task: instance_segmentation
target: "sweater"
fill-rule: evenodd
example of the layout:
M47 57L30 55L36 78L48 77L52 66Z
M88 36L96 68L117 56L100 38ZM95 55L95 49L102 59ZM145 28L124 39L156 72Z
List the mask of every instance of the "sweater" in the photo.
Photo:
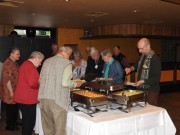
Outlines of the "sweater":
M72 76L72 66L71 61L60 56L56 55L56 56L50 58L45 61L42 67L40 75L40 81L39 79L40 85L39 93L38 95L38 99L51 99L55 101L55 103L67 111L68 111L70 100L70 94L69 87L76 87L76 83L75 82L71 80Z
M147 89L140 89L143 90L153 92L159 92L160 88L159 84L160 80L161 70L161 63L159 57L155 54L154 54L151 59L150 64L149 78L144 80L146 85L147 83L150 87ZM138 77L137 79L139 82L141 75L142 71L142 67L145 59L144 59L140 66L139 71ZM134 65L135 70L137 70L138 66L139 59Z
M20 66L19 70L17 83L14 94L14 101L18 103L25 104L35 104L39 101L37 99L39 87L38 81L39 79L39 74L36 67L34 65L31 61L27 60Z
M120 64L117 60L114 60L111 65L110 65L108 74L108 78L112 78L113 79L112 82L114 84L118 84L123 83L123 78L122 80L123 76L123 72L122 68ZM104 72L106 70L107 64L104 64L103 71Z

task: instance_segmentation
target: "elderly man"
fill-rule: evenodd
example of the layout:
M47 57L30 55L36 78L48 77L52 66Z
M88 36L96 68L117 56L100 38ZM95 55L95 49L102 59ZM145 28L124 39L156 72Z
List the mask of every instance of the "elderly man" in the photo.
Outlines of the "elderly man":
M157 105L158 96L160 88L159 83L160 79L161 67L161 63L159 58L154 52L151 48L151 46L150 42L147 38L143 38L139 40L137 47L140 53L142 54L140 58L132 67L128 68L125 69L125 70L127 74L131 72L132 71L137 70L138 77L137 80L138 80L135 84L140 90L149 91L148 99L148 103L149 103L153 105Z
M104 62L102 59L101 55L99 54L98 50L93 47L91 47L90 54L90 55L92 59L88 59L86 71L86 74L94 74L96 78L97 77L101 77L102 75L102 73Z
M112 57L112 54L110 50L108 49L101 52L102 59L103 59L105 63L103 69L103 77L108 79L109 80L113 82L113 84L119 84L123 82L123 70L119 62Z
M40 86L38 98L39 99L42 118L42 124L45 135L66 135L65 130L67 115L68 110L70 102L70 93L69 88L78 87L80 87L82 83L81 81L76 82L72 80L71 81L72 75L72 66L71 62L69 58L72 52L72 49L68 47L60 47L58 53L54 56L46 60L45 61L42 68L40 75Z

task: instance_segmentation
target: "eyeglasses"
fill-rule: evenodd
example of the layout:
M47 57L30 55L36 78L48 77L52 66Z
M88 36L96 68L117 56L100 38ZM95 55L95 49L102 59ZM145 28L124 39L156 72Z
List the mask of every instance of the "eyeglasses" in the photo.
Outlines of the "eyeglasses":
M145 46L141 48L138 48L138 50L142 50L147 46Z

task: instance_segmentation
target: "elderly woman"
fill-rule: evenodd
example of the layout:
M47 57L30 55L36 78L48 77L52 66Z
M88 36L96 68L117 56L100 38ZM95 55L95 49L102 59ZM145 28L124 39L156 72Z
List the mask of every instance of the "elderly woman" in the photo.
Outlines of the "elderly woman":
M110 50L108 49L101 52L102 59L103 59L105 63L103 67L103 76L105 79L106 77L108 81L109 80L113 82L113 84L119 84L123 82L123 70L119 62L112 57L112 54Z
M41 64L44 58L44 56L42 53L35 51L33 52L32 52L29 59L27 60L20 66L19 70L17 83L16 88L14 94L14 101L17 102L22 113L22 135L32 135L32 132L35 125L36 113L36 105L38 102L37 98L38 94L39 86L38 79L39 81L39 74L37 70L37 69Z
M9 53L9 56L5 61L3 65L1 79L2 98L6 106L6 130L10 131L14 131L20 129L17 127L18 111L18 105L13 101L14 91L15 89L18 76L18 71L19 67L16 62L20 57L20 50L17 48L15 47L11 49Z
M74 51L73 54L73 62L72 60L73 66L73 81L75 79L79 79L83 77L84 76L86 71L87 63L83 58L82 53L79 51Z

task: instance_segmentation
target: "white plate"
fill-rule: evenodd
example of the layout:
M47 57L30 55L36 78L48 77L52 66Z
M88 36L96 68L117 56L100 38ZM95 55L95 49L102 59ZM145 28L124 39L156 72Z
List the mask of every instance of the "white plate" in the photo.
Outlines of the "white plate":
M126 82L126 86L127 85L135 86L135 83L131 82Z

